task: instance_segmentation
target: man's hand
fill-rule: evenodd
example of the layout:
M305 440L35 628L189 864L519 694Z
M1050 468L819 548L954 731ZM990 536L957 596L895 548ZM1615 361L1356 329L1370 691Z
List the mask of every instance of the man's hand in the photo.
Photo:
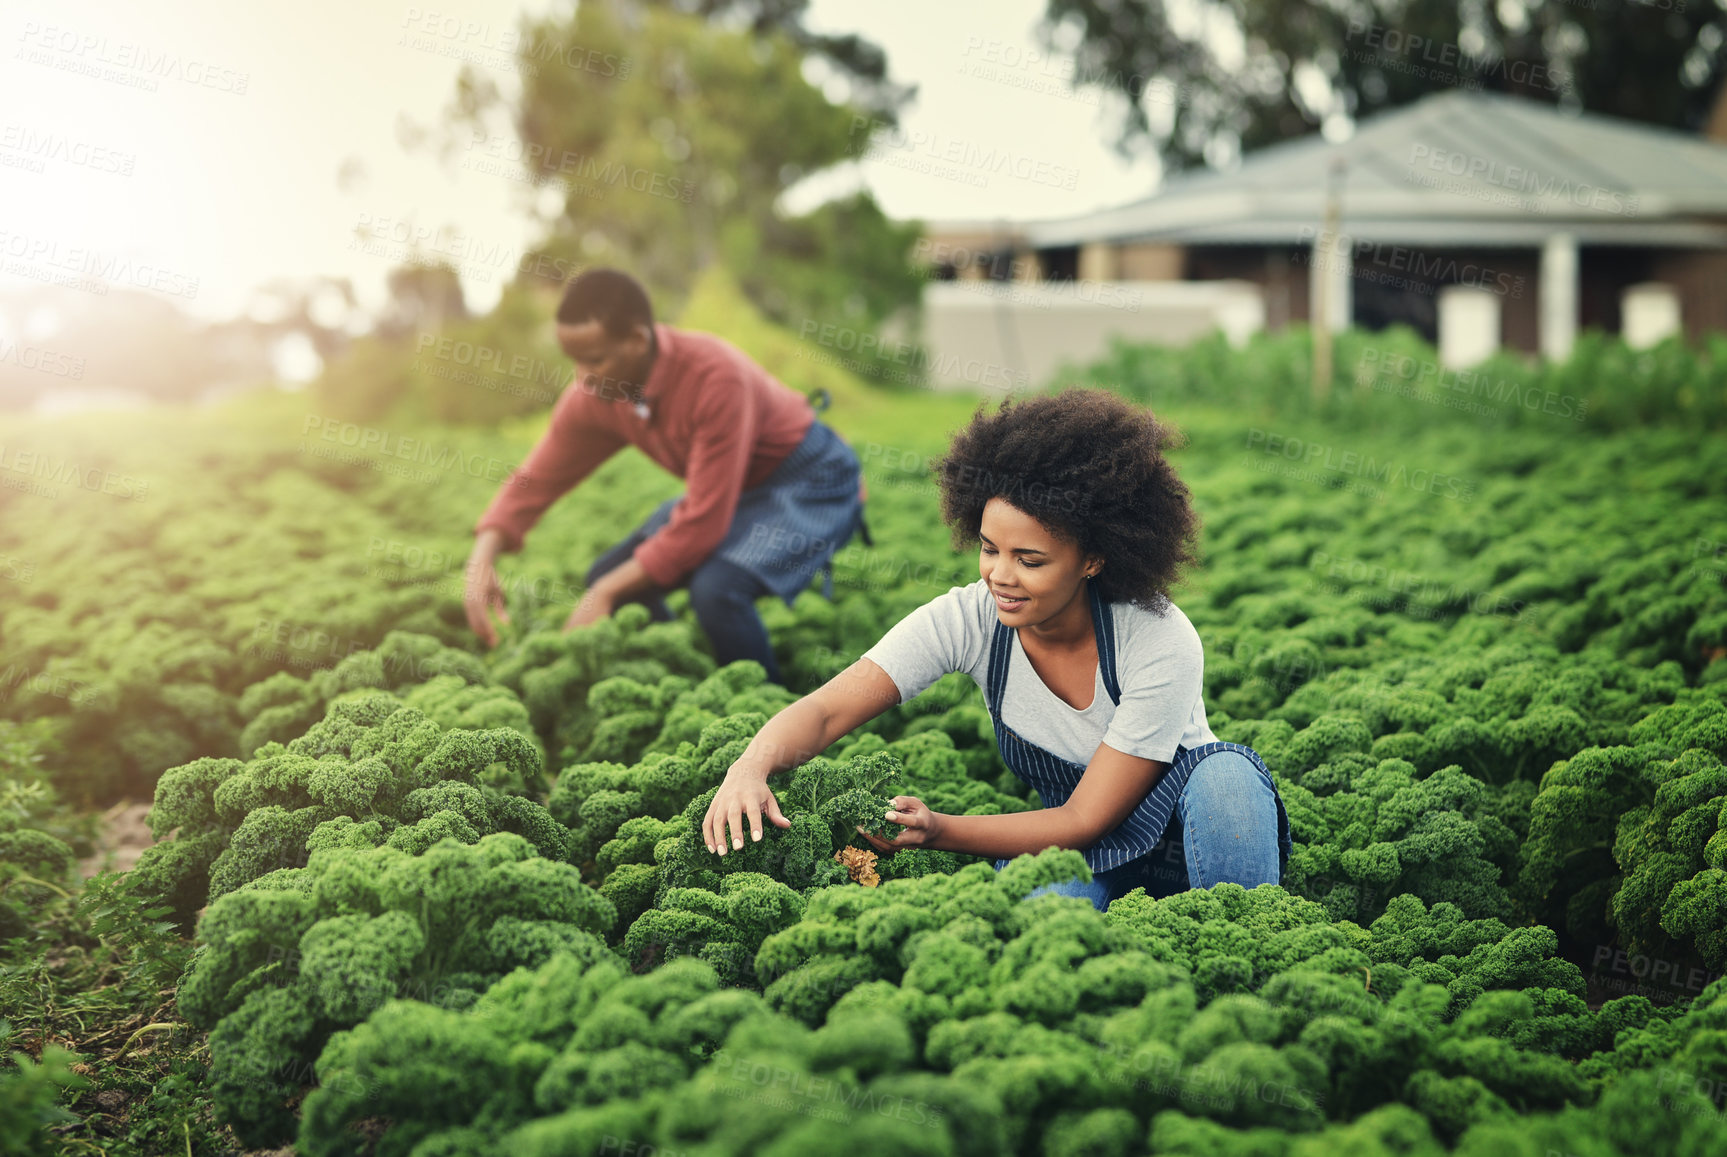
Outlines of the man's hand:
M890 842L867 832L860 826L857 831L879 852L889 854L905 848L918 847L939 849L944 815L931 811L918 797L896 796L892 798L893 809L884 813L887 820L904 826L905 830Z
M641 595L661 593L640 563L632 557L596 578L565 623L565 631L590 625L610 615L620 606Z
M588 589L568 618L563 628L565 632L590 625L612 614L615 608L613 600L609 593L596 585Z
M496 612L499 621L506 625L510 622L503 589L494 565L500 539L495 529L481 532L466 566L464 597L464 608L469 626L489 647L497 645L498 633L490 617L490 612Z
M723 856L729 848L735 850L744 847L745 816L752 829L752 841L759 841L763 833L762 815L765 811L769 821L782 829L792 824L783 814L772 791L768 788L765 777L754 773L733 770L729 771L708 809L701 825L704 844L711 851Z

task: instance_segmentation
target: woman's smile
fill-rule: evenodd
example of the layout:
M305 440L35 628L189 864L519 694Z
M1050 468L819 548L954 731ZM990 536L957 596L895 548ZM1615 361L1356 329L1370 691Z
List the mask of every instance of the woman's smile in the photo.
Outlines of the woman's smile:
M992 589L992 594L1000 611L1005 614L1022 610L1029 601L1029 597L1021 596L1014 597Z

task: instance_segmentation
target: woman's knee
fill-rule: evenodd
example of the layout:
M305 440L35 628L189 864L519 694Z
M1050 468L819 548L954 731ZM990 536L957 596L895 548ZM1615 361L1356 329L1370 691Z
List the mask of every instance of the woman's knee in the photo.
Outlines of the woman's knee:
M1106 910L1110 900L1109 889L1105 880L1099 878L1101 874L1095 874L1091 882L1083 881L1077 876L1064 881L1047 883L1036 887L1023 898L1028 900L1041 895L1055 894L1089 899L1098 910ZM992 861L992 866L1000 873L1012 860L1004 858Z
M1225 751L1207 757L1194 767L1182 797L1190 883L1193 887L1210 887L1224 881L1248 887L1281 881L1275 786L1257 765L1241 753Z
M1070 880L1059 883L1047 883L1036 888L1026 895L1026 900L1042 895L1053 894L1087 899L1100 911L1107 910L1109 900L1107 888L1099 881L1085 882L1076 877Z
M1275 822L1275 789L1268 776L1248 757L1238 752L1221 751L1207 757L1194 767L1183 790L1183 802L1190 808L1198 807L1214 814L1235 817L1246 824L1267 815Z

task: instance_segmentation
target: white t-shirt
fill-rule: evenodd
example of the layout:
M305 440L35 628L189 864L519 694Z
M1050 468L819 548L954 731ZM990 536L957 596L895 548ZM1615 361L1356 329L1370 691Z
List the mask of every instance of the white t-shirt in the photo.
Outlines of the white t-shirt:
M1001 711L1003 721L1022 738L1073 764L1088 765L1100 742L1131 756L1171 763L1178 748L1219 742L1209 728L1202 700L1203 650L1197 630L1172 602L1159 615L1122 602L1109 605L1115 629L1120 706L1111 703L1099 669L1094 678L1094 696L1088 708L1078 711L1059 698L1036 674L1015 633ZM999 616L985 580L954 588L903 618L866 655L892 678L905 703L949 672L963 671L985 689L991 641Z

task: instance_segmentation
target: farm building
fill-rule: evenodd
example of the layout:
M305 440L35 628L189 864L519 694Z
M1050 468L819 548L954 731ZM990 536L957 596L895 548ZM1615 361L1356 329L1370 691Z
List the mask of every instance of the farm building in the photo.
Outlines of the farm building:
M1022 366L1032 379L1103 346L1109 336L1180 342L1219 326L1233 338L1295 322L1376 328L1402 322L1434 341L1449 364L1468 365L1501 347L1562 358L1583 326L1622 334L1638 345L1681 331L1691 340L1727 328L1727 107L1702 136L1496 95L1451 90L1363 122L1348 141L1332 142L1317 134L1250 153L1235 170L1180 172L1144 200L1084 215L1005 226L959 225L933 228L921 249L935 279L925 297L925 326L934 364L955 364L957 351Z

